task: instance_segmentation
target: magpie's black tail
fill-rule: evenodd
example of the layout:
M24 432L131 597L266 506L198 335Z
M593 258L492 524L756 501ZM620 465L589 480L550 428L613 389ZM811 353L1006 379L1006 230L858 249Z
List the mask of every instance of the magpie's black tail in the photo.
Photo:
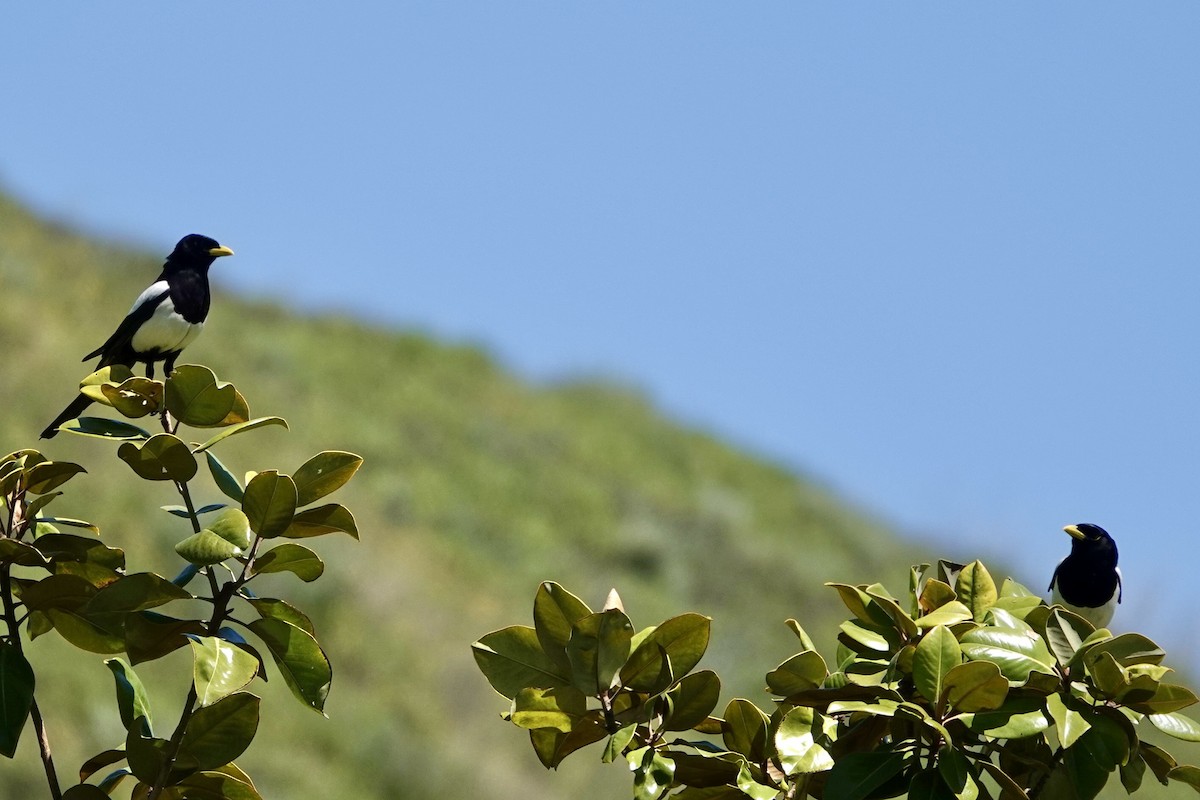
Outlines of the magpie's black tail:
M46 439L53 438L58 432L59 426L68 421L76 418L90 405L95 401L85 395L80 394L76 399L63 410L41 433L41 438Z

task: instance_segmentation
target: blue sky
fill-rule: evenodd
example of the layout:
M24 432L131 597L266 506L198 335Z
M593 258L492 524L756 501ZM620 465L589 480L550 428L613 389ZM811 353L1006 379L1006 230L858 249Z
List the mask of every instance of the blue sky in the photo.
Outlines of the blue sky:
M0 10L5 42L0 51L0 182L42 210L164 253L186 231L209 233L239 252L217 272L227 287L484 344L506 363L536 379L602 372L641 387L672 413L812 475L910 533L935 537L954 558L1001 553L1030 587L1040 589L1069 543L1060 526L1089 520L1106 526L1120 541L1128 593L1117 627L1144 615L1143 630L1200 655L1200 640L1188 626L1200 514L1197 224L1200 219L1200 6L1193 3L918 4L814 3L95 3L70 2L49 13L30 3Z

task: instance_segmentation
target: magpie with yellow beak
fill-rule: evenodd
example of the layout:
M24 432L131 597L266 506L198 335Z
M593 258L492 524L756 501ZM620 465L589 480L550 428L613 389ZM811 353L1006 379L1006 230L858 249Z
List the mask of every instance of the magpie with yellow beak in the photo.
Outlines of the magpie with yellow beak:
M1122 577L1118 565L1118 550L1114 540L1103 528L1093 524L1083 523L1066 526L1063 530L1072 537L1071 553L1056 566L1049 588L1052 593L1052 604L1061 605L1089 621L1097 628L1106 627L1112 618L1122 593Z
M231 249L206 236L190 234L181 239L167 258L156 281L140 294L128 314L109 338L81 360L87 361L99 355L98 369L108 366L123 365L132 369L138 362L146 364L146 376L153 379L155 362L164 362L164 374L170 376L179 353L199 335L209 311L211 298L207 272L217 257L233 255ZM62 424L79 416L93 401L82 393L41 432L41 438L53 438Z

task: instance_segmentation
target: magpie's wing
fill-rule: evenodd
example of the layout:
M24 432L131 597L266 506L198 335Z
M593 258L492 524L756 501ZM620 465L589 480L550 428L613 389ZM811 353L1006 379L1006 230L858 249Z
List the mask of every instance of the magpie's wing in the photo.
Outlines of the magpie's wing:
M132 349L132 339L142 325L152 317L156 308L169 294L169 288L166 281L158 281L143 291L114 333L100 346L85 356L82 360L87 361L97 356L101 356L101 366L115 363L134 362L136 355Z
M1116 568L1117 582L1117 600L1118 604L1122 602L1123 586L1123 580L1120 568Z
M1063 561L1060 561L1056 567L1052 575L1051 581L1047 589L1049 591L1054 589L1057 579L1058 574L1062 566Z

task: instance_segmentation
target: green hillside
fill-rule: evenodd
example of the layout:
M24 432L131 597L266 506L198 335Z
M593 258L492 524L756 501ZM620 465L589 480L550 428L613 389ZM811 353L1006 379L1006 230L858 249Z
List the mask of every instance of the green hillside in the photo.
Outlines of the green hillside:
M528 623L534 590L540 580L556 579L596 606L614 585L639 626L691 609L714 617L713 644L703 663L726 678L724 699L743 695L765 704L762 673L798 648L782 621L792 615L829 643L842 608L823 581L883 581L902 590L909 564L931 555L896 538L807 479L665 419L648 401L622 388L601 384L532 385L513 376L481 350L333 316L301 316L277 306L218 294L204 334L183 359L208 365L243 390L256 414L280 414L292 424L229 443L227 462L235 472L276 467L290 471L317 449L351 449L367 459L361 473L339 497L358 517L363 542L328 537L316 543L329 568L319 584L287 587L288 597L311 614L335 667L326 721L297 704L276 680L265 687L264 729L241 762L268 798L619 798L628 796L628 772L585 750L551 775L538 766L523 734L497 719L505 705L476 670L468 644L503 624ZM0 342L5 358L0 388L0 451L38 445L36 434L69 399L88 368L77 359L99 343L161 264L160 255L127 249L33 217L14 201L0 197ZM145 483L129 478L107 444L63 435L43 445L47 454L89 467L55 509L99 523L106 541L129 548L151 536L161 543L160 562L133 566L170 573L177 567L170 546L191 530L156 507L177 500L166 491L146 497ZM62 773L123 735L111 699L111 679L100 657L78 654L47 635L29 646ZM15 764L0 764L0 798L44 796L32 738L23 741ZM180 660L147 675L154 692L182 701ZM218 263L215 270L256 268L240 256ZM155 710L169 720L177 706ZM974 552L940 554L969 560Z

